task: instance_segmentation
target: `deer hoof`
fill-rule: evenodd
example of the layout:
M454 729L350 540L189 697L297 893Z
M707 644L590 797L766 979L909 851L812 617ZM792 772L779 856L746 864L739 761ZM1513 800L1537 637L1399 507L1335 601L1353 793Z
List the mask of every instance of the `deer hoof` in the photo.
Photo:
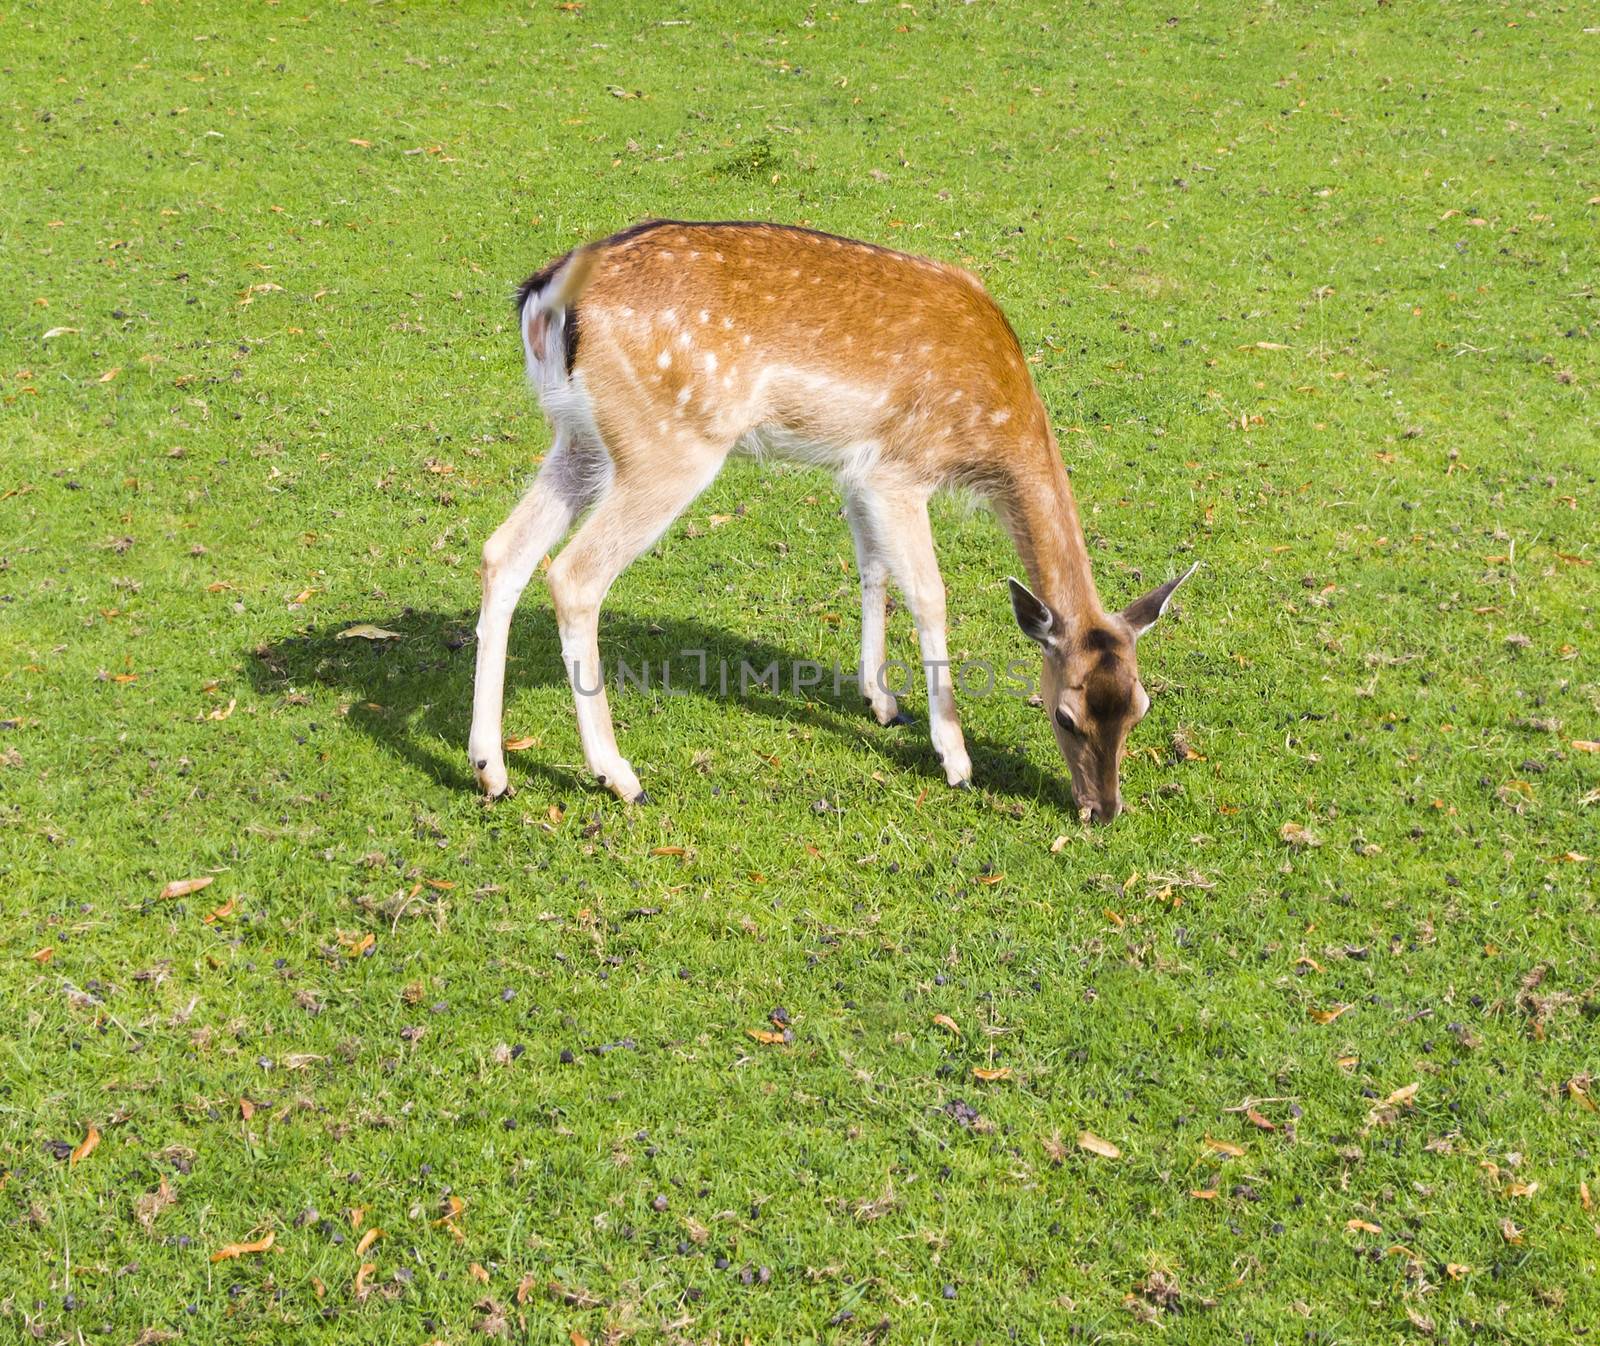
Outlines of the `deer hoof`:
M648 806L653 802L645 789L640 791L630 802L637 805Z
M479 787L486 800L493 800L504 796L510 792L509 778L504 765L492 766L475 762L474 767Z
M886 723L886 727L896 727L907 726L913 723L911 719L904 711L897 711Z

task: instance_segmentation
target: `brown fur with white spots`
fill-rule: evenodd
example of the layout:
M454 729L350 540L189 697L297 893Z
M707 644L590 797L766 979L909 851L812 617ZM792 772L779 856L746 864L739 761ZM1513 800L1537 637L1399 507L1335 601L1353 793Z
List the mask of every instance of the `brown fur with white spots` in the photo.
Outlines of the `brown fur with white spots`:
M1012 536L1034 590L1011 581L1016 620L1043 649L1043 696L1081 808L1104 820L1119 810L1118 767L1128 731L1149 706L1138 676L1133 643L1162 611L1183 575L1114 614L1101 608L1068 476L1015 333L976 277L954 266L816 232L768 224L703 224L651 221L570 253L529 279L518 302L528 373L554 429L554 444L532 488L485 546L475 701L469 752L482 789L492 797L508 788L500 733L506 642L515 603L541 560L586 509L590 514L550 567L549 580L588 765L602 783L625 800L643 797L636 775L616 747L595 638L599 605L612 582L709 483L735 448L829 467L840 484L862 576L862 689L880 723L900 720L896 699L883 683L886 588L891 576L904 592L916 623L924 668L945 667L929 691L930 733L951 785L969 785L971 766L955 711L945 638L945 597L928 523L926 500L939 487L968 486L989 501Z

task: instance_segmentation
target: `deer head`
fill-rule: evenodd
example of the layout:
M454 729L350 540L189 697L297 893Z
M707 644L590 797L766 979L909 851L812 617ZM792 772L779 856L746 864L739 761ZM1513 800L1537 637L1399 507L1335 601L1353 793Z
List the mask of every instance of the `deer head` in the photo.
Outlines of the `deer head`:
M1040 646L1043 654L1042 697L1056 740L1070 772L1075 802L1094 822L1109 822L1121 809L1119 769L1129 731L1147 712L1151 701L1140 681L1136 657L1136 641L1164 612L1177 588L1195 571L1195 566L1138 598L1120 612L1070 622L1014 578L1009 581L1013 611L1021 631Z

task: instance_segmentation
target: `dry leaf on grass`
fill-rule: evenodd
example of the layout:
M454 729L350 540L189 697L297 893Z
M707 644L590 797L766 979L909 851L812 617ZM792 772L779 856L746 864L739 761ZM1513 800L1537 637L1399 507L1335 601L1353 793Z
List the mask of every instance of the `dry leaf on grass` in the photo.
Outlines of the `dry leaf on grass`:
M474 1310L482 1315L474 1324L476 1330L483 1335L491 1337L502 1337L510 1335L510 1326L504 1309L493 1297L486 1297L473 1304Z
M215 1263L238 1258L248 1254L266 1252L272 1248L275 1240L275 1233L269 1230L264 1236L254 1241L228 1244L211 1255L210 1262Z
M1432 1337L1438 1328L1434 1318L1420 1312L1409 1305L1404 1305L1404 1311L1407 1318L1420 1334L1426 1337Z
M547 1292L552 1298L571 1307L582 1309L599 1307L605 1302L586 1288L579 1286L567 1286L556 1280L550 1280L546 1285Z
M1329 1009L1309 1009L1309 1016L1318 1024L1330 1024L1354 1007L1350 1004L1341 1004Z
M203 889L214 882L214 876L202 876L202 877L170 881L164 886L158 895L158 899L163 900L182 897Z
M1302 849L1320 846L1321 842L1315 833L1301 824L1291 821L1282 825L1279 832L1280 839L1293 848Z
M1369 1111L1367 1119L1367 1127L1388 1126L1397 1120L1401 1110L1412 1107L1420 1086L1420 1082L1414 1082L1393 1091L1380 1103L1374 1105Z
M69 1158L69 1167L73 1166L90 1155L96 1149L100 1142L101 1136L97 1129L91 1124L85 1137L71 1152Z
M1243 1157L1246 1153L1245 1148L1233 1142L1222 1140L1206 1135L1203 1142L1204 1146L1212 1152L1232 1157Z
M1083 1130L1078 1134L1077 1143L1079 1147L1089 1152L1108 1159L1120 1158L1122 1153L1119 1147L1113 1143L1087 1130Z
M335 638L339 640L359 638L375 641L400 640L404 638L401 633L390 630L368 623L360 623L338 632Z
M958 1037L961 1035L961 1031L953 1018L946 1014L941 1013L933 1016L932 1023L947 1030Z
M151 1232L154 1223L160 1214L176 1202L176 1196L163 1174L157 1191L140 1195L134 1202L134 1216L147 1233Z
M1382 1232L1381 1226L1359 1218L1353 1218L1346 1221L1346 1230L1353 1232L1362 1232L1377 1234Z
M357 1257L362 1257L376 1241L384 1236L384 1231L376 1226L367 1230L359 1241L355 1251Z
M465 1243L465 1235L456 1222L465 1209L464 1199L452 1194L446 1200L446 1214L432 1221L433 1225L444 1227L458 1243Z
M998 1082L1008 1080L1013 1073L1011 1067L992 1068L974 1067L972 1073L975 1078L984 1082Z

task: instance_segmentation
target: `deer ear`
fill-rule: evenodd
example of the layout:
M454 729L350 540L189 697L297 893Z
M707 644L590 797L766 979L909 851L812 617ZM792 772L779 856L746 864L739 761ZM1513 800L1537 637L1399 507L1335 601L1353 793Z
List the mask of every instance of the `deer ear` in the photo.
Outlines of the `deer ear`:
M1131 627L1136 638L1148 630L1165 611L1175 590L1199 568L1197 562L1186 571L1130 603L1122 612L1121 616Z
M1051 609L1015 578L1008 578L1013 613L1022 632L1037 643L1044 644L1049 640L1054 628L1054 616Z

